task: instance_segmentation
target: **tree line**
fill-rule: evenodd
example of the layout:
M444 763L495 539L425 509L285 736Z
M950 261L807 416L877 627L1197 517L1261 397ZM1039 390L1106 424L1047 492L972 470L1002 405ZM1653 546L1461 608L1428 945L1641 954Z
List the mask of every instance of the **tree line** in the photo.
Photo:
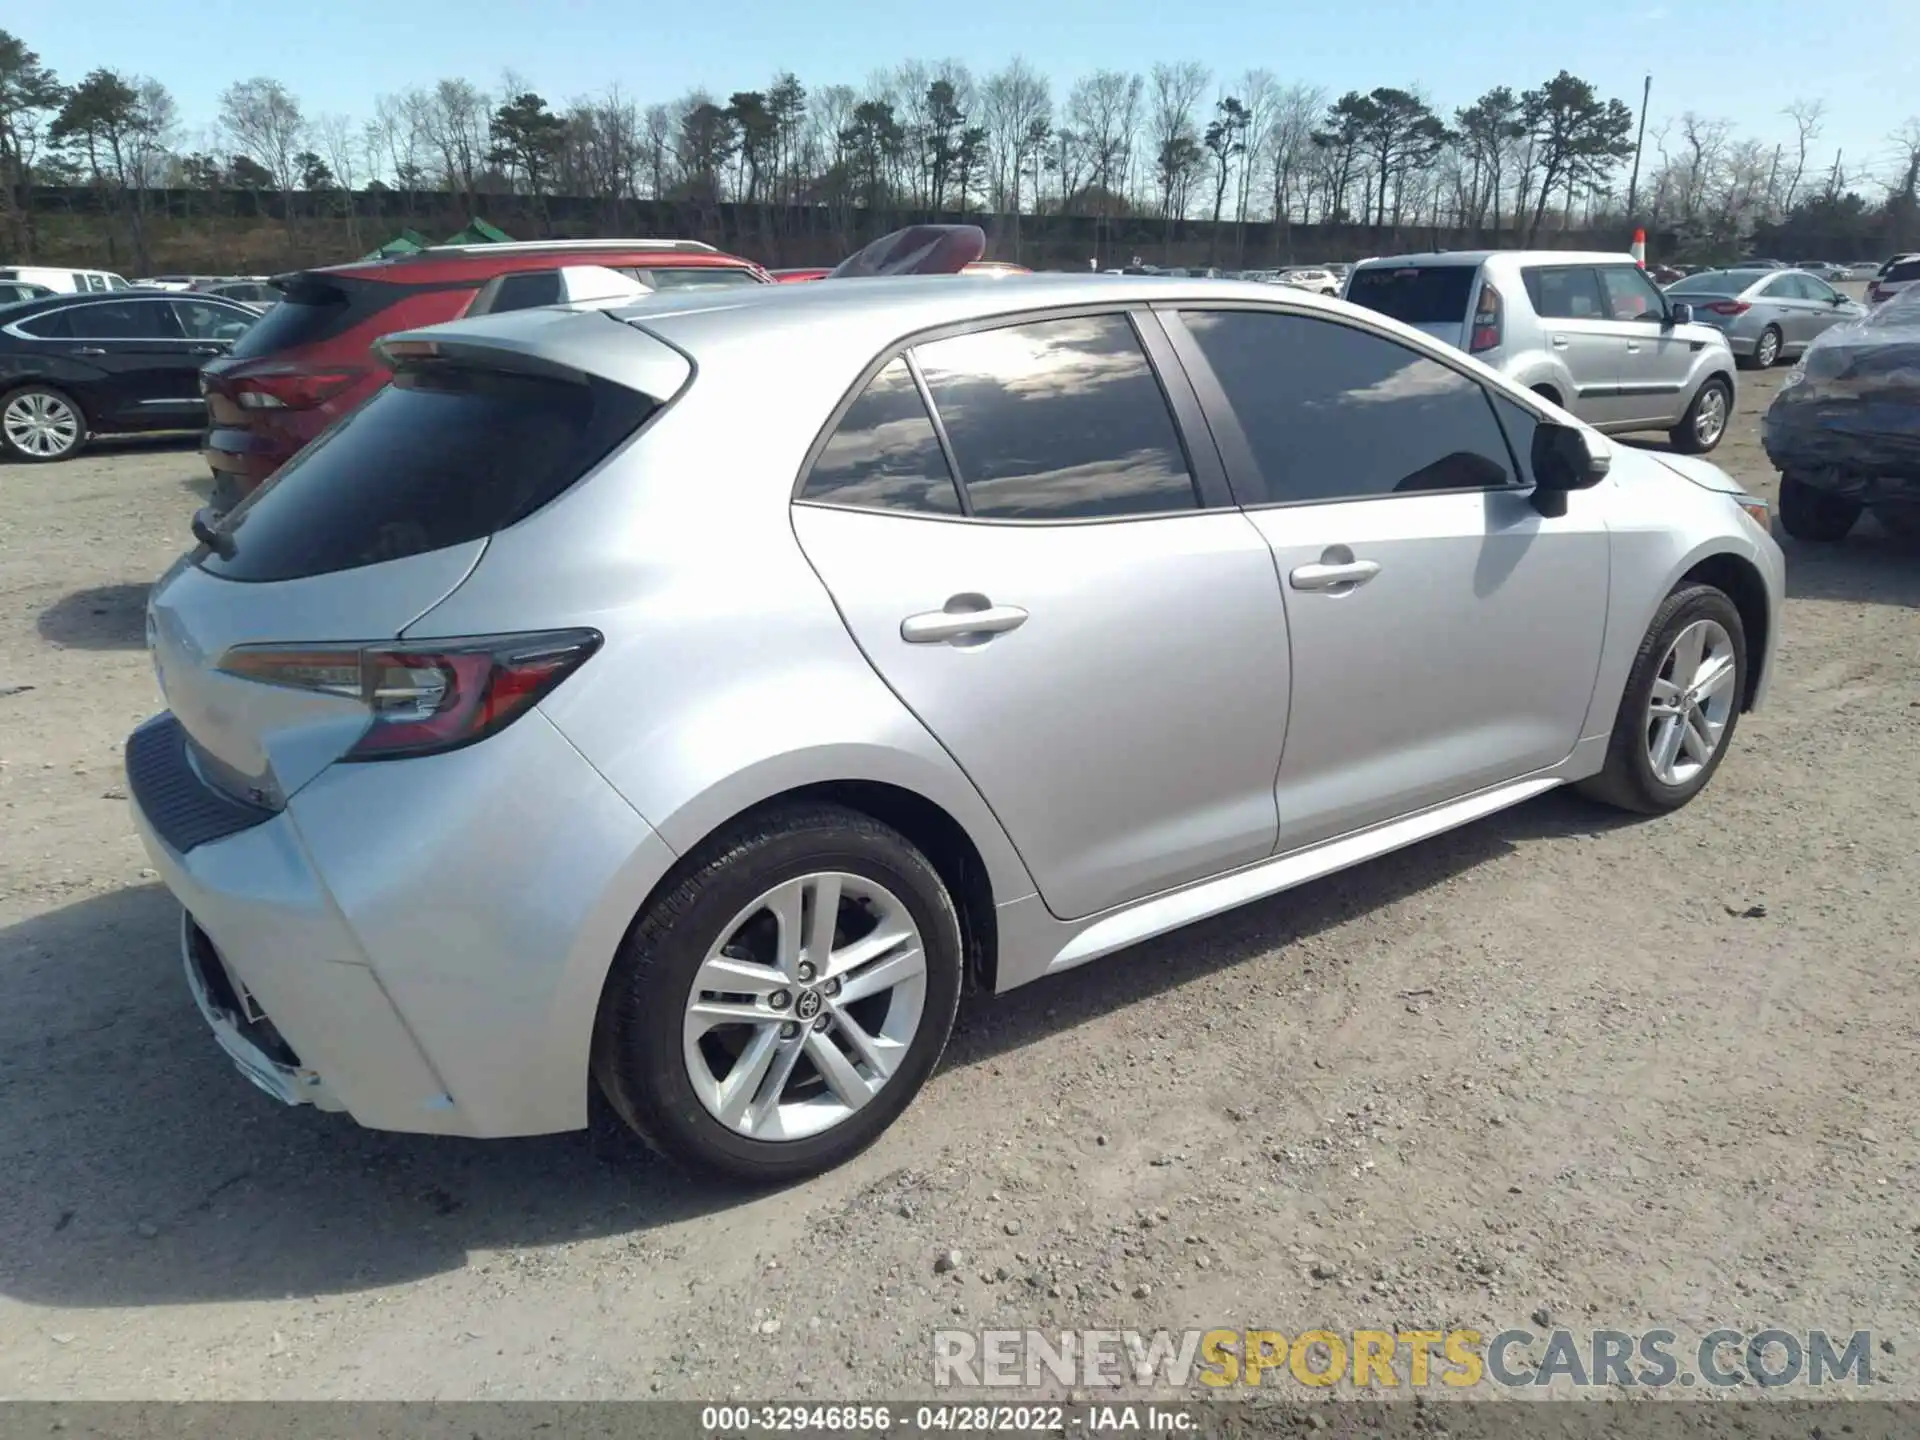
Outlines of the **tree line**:
M554 197L594 197L618 217L624 201L670 201L699 213L724 205L761 213L768 228L797 209L825 214L836 233L854 233L858 219L988 213L1004 218L999 246L1018 259L1023 218L1091 216L1095 235L1206 221L1217 258L1238 257L1247 225L1357 224L1471 232L1530 246L1559 231L1627 220L1660 228L1701 253L1739 246L1758 229L1800 219L1902 236L1911 223L1920 171L1920 119L1897 133L1898 165L1885 177L1821 152L1822 102L1799 99L1783 110L1794 139L1776 144L1738 135L1727 122L1689 112L1646 129L1632 107L1565 70L1530 87L1501 86L1448 111L1417 90L1386 86L1336 95L1259 70L1222 78L1196 62L1157 63L1144 73L1099 69L1057 92L1048 78L1022 58L980 77L958 63L909 61L861 86L806 86L791 72L723 97L696 88L672 102L644 103L617 89L557 106L510 72L493 91L458 77L375 99L370 115L310 114L285 84L265 76L235 82L221 94L215 127L194 144L163 81L99 68L67 84L19 38L0 30L0 232L14 255L32 252L35 187L90 188L140 268L146 268L152 196L163 188L272 194L289 228L303 215L339 215L359 245L360 195L388 191L405 215L511 194L540 222Z

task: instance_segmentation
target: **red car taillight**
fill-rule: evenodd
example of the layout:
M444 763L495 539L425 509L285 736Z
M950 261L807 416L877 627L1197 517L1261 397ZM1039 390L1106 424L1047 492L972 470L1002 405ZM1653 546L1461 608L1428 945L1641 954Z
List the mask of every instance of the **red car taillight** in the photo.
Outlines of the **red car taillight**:
M307 371L285 370L259 372L236 377L228 383L236 402L244 409L313 409L341 394L363 379L370 372L364 367L330 367L325 369Z
M1737 301L1720 301L1709 304L1703 307L1713 313L1725 316L1737 316L1746 312L1752 307L1749 303Z
M362 701L372 713L372 724L342 759L360 761L423 756L461 748L503 730L580 667L603 643L597 631L576 630L368 647L241 646L225 654L219 669L240 678Z
M1477 354L1497 348L1502 343L1504 307L1502 297L1496 288L1489 283L1483 283L1473 317L1469 348L1469 353Z

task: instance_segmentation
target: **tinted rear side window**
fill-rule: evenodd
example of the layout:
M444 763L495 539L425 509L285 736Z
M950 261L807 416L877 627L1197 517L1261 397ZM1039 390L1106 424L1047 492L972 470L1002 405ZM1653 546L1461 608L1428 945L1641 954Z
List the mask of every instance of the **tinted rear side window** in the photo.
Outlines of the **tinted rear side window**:
M803 491L803 498L826 504L957 516L960 508L952 476L920 393L904 360L895 359L882 369L849 408L813 466Z
M1888 282L1904 282L1920 279L1920 260L1907 260L1894 265L1881 278Z
M273 306L237 342L231 354L238 359L258 358L289 349L320 343L340 335L408 294L405 287L372 281L303 279L292 282L279 304Z
M575 382L437 365L404 368L345 422L309 446L233 514L231 558L208 553L198 563L211 572L234 580L273 581L352 569L480 539L523 519L578 481L658 408L657 401L606 382Z
M1088 519L1194 510L1199 503L1170 409L1131 324L1125 316L1109 314L993 328L926 344L914 351L947 434L975 516L994 519Z
M1414 267L1382 267L1357 271L1350 280L1347 300L1409 324L1464 323L1476 268L1466 265Z

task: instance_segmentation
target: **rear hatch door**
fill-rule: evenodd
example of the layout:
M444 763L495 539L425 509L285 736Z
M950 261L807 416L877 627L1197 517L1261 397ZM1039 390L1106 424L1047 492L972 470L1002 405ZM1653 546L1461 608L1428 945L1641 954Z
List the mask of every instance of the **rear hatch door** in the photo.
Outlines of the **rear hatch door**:
M1477 262L1416 261L1361 266L1352 273L1344 297L1352 303L1392 317L1461 350L1467 347Z
M531 310L392 337L436 349L399 362L393 382L309 446L210 530L213 540L182 558L154 589L148 607L148 641L166 702L188 733L202 773L214 785L260 804L278 805L351 748L372 722L366 699L305 685L261 683L222 668L235 646L270 645L313 651L315 674L355 648L391 641L456 589L477 564L491 535L547 504L596 468L684 383L690 367L675 351L601 315ZM646 351L652 373L615 380L564 361L567 344L590 358L614 350L612 370L646 370L618 351Z

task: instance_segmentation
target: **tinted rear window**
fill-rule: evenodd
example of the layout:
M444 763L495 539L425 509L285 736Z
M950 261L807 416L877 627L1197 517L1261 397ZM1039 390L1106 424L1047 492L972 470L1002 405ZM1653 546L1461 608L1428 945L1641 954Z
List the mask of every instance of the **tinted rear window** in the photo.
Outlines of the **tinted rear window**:
M1370 268L1355 272L1348 286L1348 300L1408 324L1465 323L1476 267L1466 265Z
M407 292L403 287L370 281L302 279L293 281L282 297L236 344L231 354L237 359L252 359L329 340L402 298Z
M274 581L352 569L481 539L528 516L580 479L659 407L651 398L602 381L576 382L436 365L406 368L343 423L310 445L232 515L232 558L206 553L198 562L210 572L235 580Z

